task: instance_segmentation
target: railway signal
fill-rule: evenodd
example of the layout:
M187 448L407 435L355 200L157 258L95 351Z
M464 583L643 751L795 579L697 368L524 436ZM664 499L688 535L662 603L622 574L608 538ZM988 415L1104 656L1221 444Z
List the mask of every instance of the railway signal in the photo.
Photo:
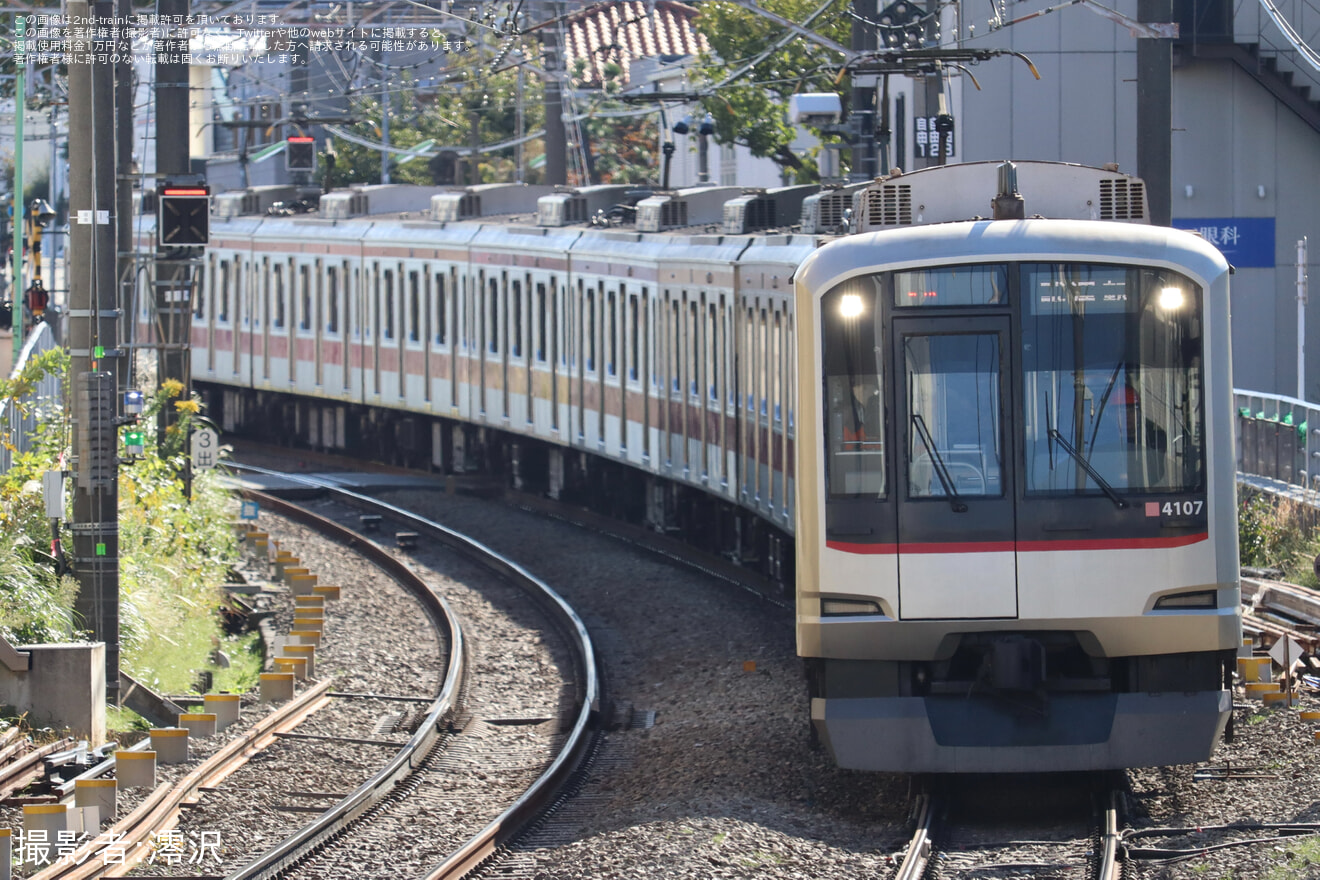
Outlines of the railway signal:
M291 136L286 139L286 169L292 172L303 171L315 171L316 162L315 151L315 139L311 136Z
M209 240L209 221L210 191L208 186L177 186L166 183L162 188L158 201L158 231L160 247L205 246Z

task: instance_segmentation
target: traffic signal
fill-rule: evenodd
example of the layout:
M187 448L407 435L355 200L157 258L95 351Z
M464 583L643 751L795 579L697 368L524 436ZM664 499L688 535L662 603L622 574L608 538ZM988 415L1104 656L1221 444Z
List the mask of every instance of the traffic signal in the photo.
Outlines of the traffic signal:
M176 186L166 183L161 190L158 201L158 238L160 246L205 246L209 239L209 186Z
M141 457L144 453L145 446L144 431L134 428L123 433L123 441L125 454L130 457Z
M286 168L290 171L314 171L316 163L315 150L315 139L310 136L291 136L286 139Z

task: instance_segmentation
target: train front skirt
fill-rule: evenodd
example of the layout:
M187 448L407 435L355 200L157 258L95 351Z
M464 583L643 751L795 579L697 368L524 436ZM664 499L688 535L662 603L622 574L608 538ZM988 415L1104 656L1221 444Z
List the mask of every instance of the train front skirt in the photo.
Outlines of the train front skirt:
M1223 690L1193 692L1052 694L1042 702L1017 701L1000 696L951 696L812 699L811 722L838 765L846 769L904 772L1016 772L1083 771L1195 763L1208 759L1225 728L1232 710L1231 691Z

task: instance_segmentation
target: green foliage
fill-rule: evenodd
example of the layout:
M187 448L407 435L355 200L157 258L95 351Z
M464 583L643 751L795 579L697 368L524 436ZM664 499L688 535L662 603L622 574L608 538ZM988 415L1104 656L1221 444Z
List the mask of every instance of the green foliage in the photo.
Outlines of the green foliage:
M403 150L430 139L440 147L467 149L473 141L473 124L477 126L477 141L481 144L501 143L517 137L519 97L522 93L523 132L535 131L544 125L543 92L539 76L524 74L520 80L516 61L539 58L539 46L534 38L485 37L475 33L468 37L470 48L447 55L449 65L440 83L416 83L405 73L389 83L383 99L376 90L356 100L352 111L363 120L349 127L356 136L377 143L384 137L383 114L388 105L390 144ZM331 179L333 187L356 183L380 183L381 151L335 138L336 164ZM478 173L482 183L515 178L513 146L499 152L479 154ZM391 182L432 185L434 175L426 158L402 161L397 155L391 159ZM523 145L528 162L544 149L541 140ZM527 182L538 182L539 172L527 172ZM491 58L504 58L503 64L492 70Z
M218 606L222 598L220 588L237 553L237 538L224 525L228 520L229 497L210 470L198 471L193 478L189 498L182 480L184 443L199 410L196 401L181 399L182 384L167 380L147 403L140 425L147 433L147 456L120 469L120 632L123 667L150 686L170 692L190 691L195 671L210 667L210 654L219 644ZM169 427L163 455L155 455L157 414L164 407L172 408L179 419Z
M1314 571L1314 560L1320 552L1320 539L1314 527L1315 515L1307 506L1287 499L1277 499L1267 494L1244 492L1239 503L1239 545L1241 564L1246 566L1282 569L1288 582L1310 587L1320 586Z
M1287 844L1284 850L1286 861L1281 864L1274 864L1266 880L1310 880L1320 874L1320 837L1308 836Z
M711 53L703 55L693 78L698 86L721 85L715 94L702 100L703 109L714 116L717 142L747 145L754 156L769 157L794 172L799 181L814 180L817 172L790 149L797 132L786 116L788 97L798 93L847 91L847 80L836 82L842 56L799 35L760 58L787 34L782 26L742 6L720 0L702 5L694 24L711 46ZM812 21L812 30L843 46L850 42L851 27L845 0L835 0L830 9ZM791 21L802 22L820 7L820 0L769 0L761 4L765 9ZM725 85L723 81L755 59L760 59L746 72Z
M35 401L28 399L44 376L67 372L68 355L56 348L31 360L17 378L0 381L0 399L38 417L37 430L28 453L15 454L10 470L0 477L0 633L16 644L65 641L73 637L72 603L77 587L73 578L57 576L48 548L53 534L46 516L41 480L45 471L56 468L64 447L64 422L60 401ZM17 452L6 439L10 453Z

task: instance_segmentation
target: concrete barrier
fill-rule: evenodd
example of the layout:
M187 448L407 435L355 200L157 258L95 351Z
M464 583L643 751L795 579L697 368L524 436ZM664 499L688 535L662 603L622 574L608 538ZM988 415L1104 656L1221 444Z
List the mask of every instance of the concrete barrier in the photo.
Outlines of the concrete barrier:
M34 838L34 832L39 832L38 836L43 835L52 845L43 853L39 847L29 853L34 857L29 863L36 865L50 864L55 848L54 844L62 834L70 830L68 826L68 806L64 804L41 804L39 805L24 805L23 810L23 836L26 841Z
M58 730L68 729L97 747L106 741L105 714L106 710L105 643L73 643L23 646L18 651L5 641L0 648L6 659L0 665L0 703L12 706L18 714L26 713L32 726L48 726Z
M114 752L117 788L122 789L140 787L154 788L156 783L156 751L121 750Z
M164 764L185 763L189 758L189 732L186 728L174 727L168 728L155 728L150 731L151 747L156 752L158 762Z
M290 644L283 647L284 656L306 660L305 671L305 677L310 678L315 678L315 671L314 656L316 648L312 645L294 645Z
M236 694L208 694L203 697L204 711L216 715L216 731L221 731L238 720L241 708L241 696Z
M113 819L117 814L117 781L113 779L83 779L75 781L75 807L98 807L101 819ZM95 837L96 831L88 831ZM0 871L0 879L4 876Z
M293 673L287 672L274 672L272 673L260 673L260 698L262 702L285 702L293 698L295 677Z
M339 601L341 597L341 587L336 585L318 585L313 588L313 595L321 596L328 602Z
M218 726L217 717L214 713L204 713L189 713L181 714L178 719L178 726L187 729L190 738L204 738L216 735Z

